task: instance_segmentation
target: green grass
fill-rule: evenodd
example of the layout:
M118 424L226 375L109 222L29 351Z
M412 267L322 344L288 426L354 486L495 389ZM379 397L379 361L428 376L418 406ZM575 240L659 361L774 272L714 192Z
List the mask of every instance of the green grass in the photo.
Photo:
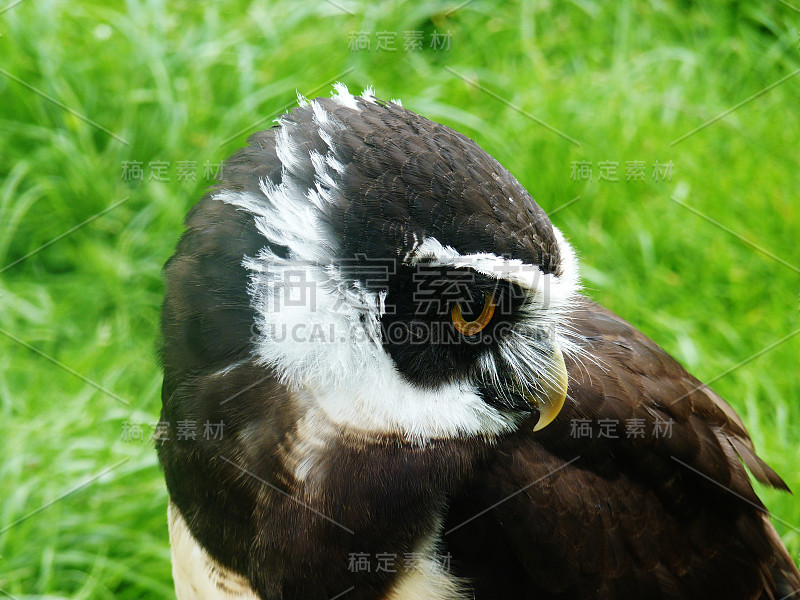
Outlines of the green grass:
M553 217L581 253L587 293L640 327L703 379L712 379L800 327L800 184L798 159L800 76L793 77L675 145L671 142L799 68L800 14L781 2L625 2L472 2L448 15L457 2L339 2L351 15L326 2L204 3L149 1L68 3L52 1L24 2L0 14L0 68L73 110L68 111L0 72L0 269L115 203L122 204L0 274L0 328L112 392L106 394L5 334L0 336L0 592L19 598L132 598L169 596L171 585L165 517L167 495L151 444L122 440L125 421L148 424L158 419L160 374L155 359L162 267L180 234L182 215L203 193L203 164L221 161L292 101L296 92L326 96L335 76L357 90L371 83L382 98L402 97L405 106L472 136L520 179L547 211L580 197ZM743 417L759 451L795 490L800 490L798 335L712 383ZM800 558L800 503L792 496L761 490L795 559ZM685 203L790 264L783 264L674 201ZM142 161L144 182L122 181L123 161ZM372 52L349 50L350 32L371 32ZM403 31L423 31L423 51L403 52ZM646 181L625 181L625 161L645 161ZM177 161L197 161L197 181L177 181ZM619 182L598 181L600 161L618 161ZM572 161L592 162L593 182L571 179ZM168 181L148 181L150 161L169 161ZM379 31L397 32L397 51L375 50ZM451 32L449 52L428 48L433 32ZM673 164L671 181L654 181L654 161ZM124 140L115 139L74 114L85 116ZM536 118L580 142L578 146L537 122ZM475 82L520 109L512 108L476 86Z

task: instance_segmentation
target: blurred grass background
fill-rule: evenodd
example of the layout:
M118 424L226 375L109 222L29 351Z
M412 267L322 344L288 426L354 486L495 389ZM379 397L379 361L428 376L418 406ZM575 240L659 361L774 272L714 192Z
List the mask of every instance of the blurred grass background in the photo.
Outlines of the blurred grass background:
M18 598L168 598L172 593L165 515L167 496L149 436L160 412L160 374L155 360L162 265L174 249L184 213L201 195L215 166L293 101L296 93L326 95L337 78L356 91L371 84L380 98L401 98L406 107L470 135L514 173L579 249L588 293L644 330L698 376L719 391L743 415L759 453L800 492L800 384L798 380L799 334L752 358L800 328L800 164L800 77L793 76L678 143L670 143L800 68L800 9L785 2L626 1L518 2L306 2L25 1L0 5L0 497L0 594ZM791 496L760 489L795 560L800 557L800 502ZM625 180L634 161L644 164L643 179ZM27 258L22 258L89 219L87 223ZM141 163L142 179L128 177L135 161ZM591 181L579 175L578 165L591 172ZM404 47L419 38L423 47Z

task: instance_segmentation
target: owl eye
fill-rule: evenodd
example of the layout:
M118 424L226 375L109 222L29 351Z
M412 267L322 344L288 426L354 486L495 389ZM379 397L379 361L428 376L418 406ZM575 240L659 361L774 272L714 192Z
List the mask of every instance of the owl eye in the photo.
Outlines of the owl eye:
M465 336L471 336L475 335L484 329L490 322L494 313L496 305L493 295L486 292L483 308L479 316L475 319L471 321L466 321L463 316L462 309L460 304L455 304L451 311L451 318L454 326L459 333Z

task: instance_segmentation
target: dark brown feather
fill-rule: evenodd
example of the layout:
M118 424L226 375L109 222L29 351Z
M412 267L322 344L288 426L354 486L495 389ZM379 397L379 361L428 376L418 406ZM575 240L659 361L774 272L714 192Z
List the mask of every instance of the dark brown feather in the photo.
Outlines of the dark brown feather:
M741 421L722 399L690 375L663 350L619 317L588 301L574 314L573 327L588 337L587 351L598 361L570 362L569 401L557 419L548 428L533 434L533 422L499 444L494 458L454 500L447 520L445 541L457 560L458 574L473 578L477 598L690 598L774 599L800 588L800 576L782 545L748 479L745 464L761 482L786 490L784 482L756 455ZM598 437L598 419L621 420L618 438ZM571 421L589 418L593 425L592 439L571 436ZM638 418L647 422L644 438L629 438L624 431L626 419ZM672 436L654 437L651 429L655 417L673 421ZM498 506L465 526L460 523L497 502Z

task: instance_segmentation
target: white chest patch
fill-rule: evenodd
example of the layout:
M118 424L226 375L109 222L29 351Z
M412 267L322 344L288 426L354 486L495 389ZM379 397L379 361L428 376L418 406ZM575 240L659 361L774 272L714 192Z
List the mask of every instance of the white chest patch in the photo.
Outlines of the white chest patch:
M417 566L401 577L384 600L467 600L473 597L469 587L464 580L457 578L449 573L449 569L444 568L443 564L435 559L438 537L432 537L420 547L420 553L423 557Z
M183 517L177 507L170 501L168 508L168 519L172 561L172 569L177 600L259 600L258 595L254 592L245 578L233 572L216 562L193 537Z
M465 587L458 581L440 569L419 569L403 576L384 600L466 600L472 596L466 595Z

